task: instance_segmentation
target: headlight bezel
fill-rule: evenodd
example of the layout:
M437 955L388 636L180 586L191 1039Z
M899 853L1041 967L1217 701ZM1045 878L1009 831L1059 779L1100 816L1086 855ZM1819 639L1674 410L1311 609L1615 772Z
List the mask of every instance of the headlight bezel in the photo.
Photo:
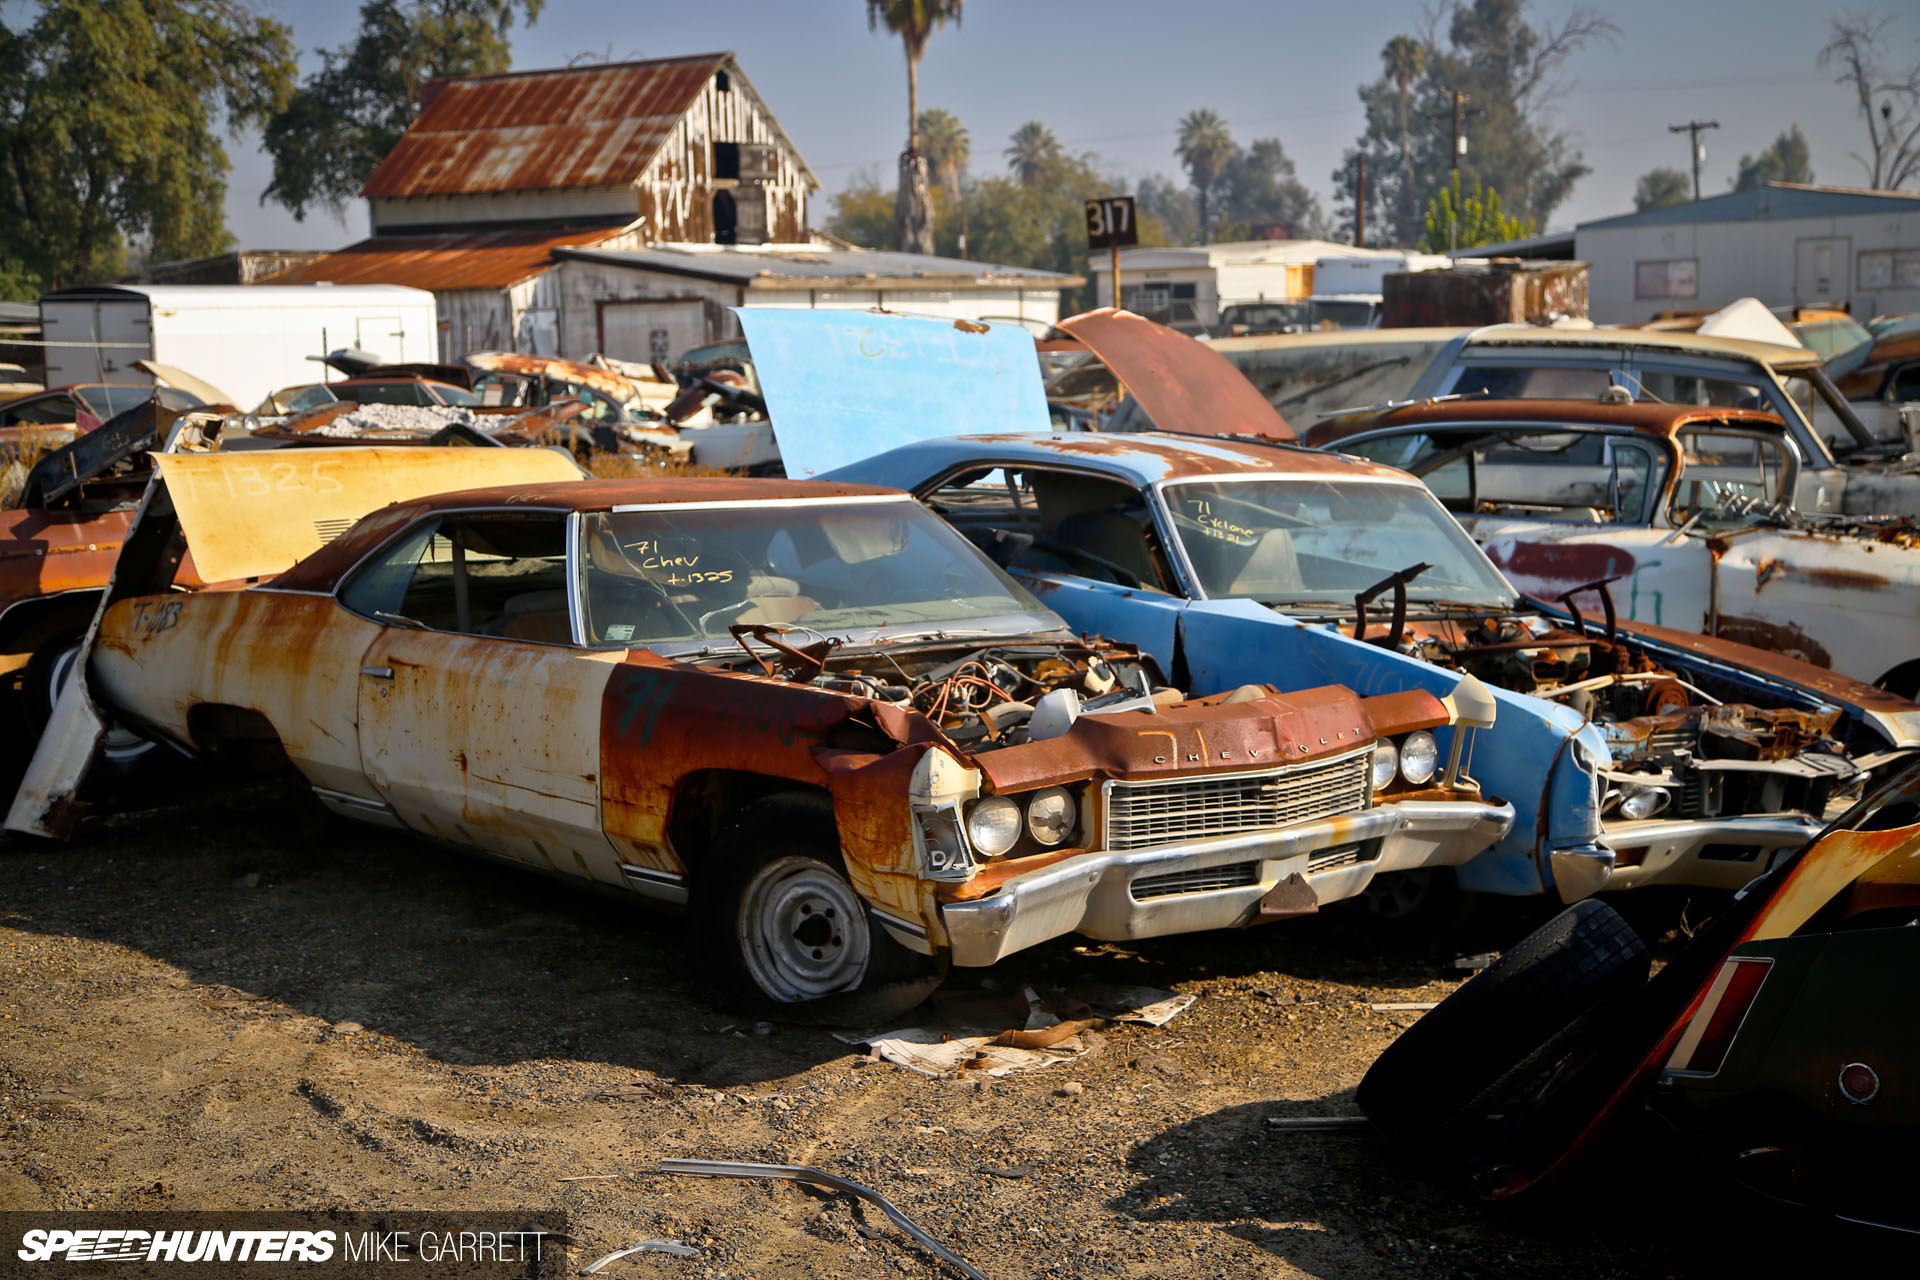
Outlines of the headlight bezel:
M1019 802L1008 796L995 795L982 798L968 808L965 823L966 838L975 852L984 857L996 857L1004 855L1015 847L1026 830L1026 814ZM1003 843L996 838L983 839L981 833L981 821L1003 813L1012 815Z
M1398 776L1399 764L1399 750L1394 741L1387 737L1380 737L1376 741L1369 765L1369 779L1373 792L1378 793L1392 785Z
M1049 849L1060 846L1072 837L1079 819L1079 808L1071 791L1063 786L1052 786L1040 790L1025 798L1025 828L1028 835L1038 844ZM1055 798L1065 803L1064 816L1058 826L1058 834L1050 837L1037 825L1042 803Z
M1401 779L1412 786L1424 786L1437 776L1440 763L1440 754L1437 741L1431 733L1425 730L1415 730L1404 737L1398 745L1398 773ZM1417 765L1410 768L1410 763L1417 758L1425 760L1424 771Z

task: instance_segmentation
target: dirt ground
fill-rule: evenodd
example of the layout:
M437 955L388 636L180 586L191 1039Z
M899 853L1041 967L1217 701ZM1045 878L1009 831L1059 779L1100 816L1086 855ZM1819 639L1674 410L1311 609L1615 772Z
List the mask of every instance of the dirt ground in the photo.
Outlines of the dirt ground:
M677 923L404 838L343 826L304 830L288 793L257 787L87 826L77 843L0 852L0 1209L565 1209L579 1263L648 1237L674 1237L700 1249L699 1259L629 1258L602 1275L819 1277L952 1274L858 1201L788 1185L673 1178L647 1172L670 1155L814 1164L872 1186L994 1280L1049 1276L1703 1276L1724 1274L1743 1236L1734 1207L1700 1204L1698 1189L1649 1159L1552 1213L1496 1211L1462 1200L1367 1130L1283 1131L1270 1117L1354 1114L1352 1092L1372 1057L1417 1013L1374 1011L1372 1004L1438 1000L1464 977L1432 949L1327 914L1286 925L1122 947L1060 940L993 970L956 973L949 999L1132 983L1194 993L1198 1002L1166 1027L1115 1026L1083 1060L999 1080L934 1080L868 1057L821 1030L757 1024L730 1015L686 960ZM1479 926L1511 942L1530 922L1511 910Z

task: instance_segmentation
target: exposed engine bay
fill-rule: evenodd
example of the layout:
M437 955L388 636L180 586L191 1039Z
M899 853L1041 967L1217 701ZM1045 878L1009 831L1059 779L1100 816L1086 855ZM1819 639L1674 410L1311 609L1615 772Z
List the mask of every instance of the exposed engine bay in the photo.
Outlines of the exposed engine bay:
M1409 655L1473 675L1493 685L1561 703L1598 725L1612 752L1613 768L1602 771L1606 816L1636 820L1662 816L1701 818L1796 811L1823 815L1836 800L1856 795L1866 776L1833 733L1842 715L1838 708L1766 708L1721 699L1680 672L1664 667L1635 644L1564 627L1539 616L1487 614L1474 618L1449 611L1443 618L1407 620L1399 650Z
M1127 646L1054 643L996 645L955 654L952 646L895 653L883 650L834 659L835 642L828 640L795 649L775 627L738 627L734 633L764 672L815 687L913 709L924 715L957 745L983 751L1047 739L1064 733L1080 715L1139 710L1182 700L1186 695L1160 683L1152 661Z

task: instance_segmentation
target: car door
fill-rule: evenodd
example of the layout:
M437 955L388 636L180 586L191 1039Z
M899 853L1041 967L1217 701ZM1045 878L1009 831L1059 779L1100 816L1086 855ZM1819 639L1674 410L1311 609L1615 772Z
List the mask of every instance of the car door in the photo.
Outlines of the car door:
M613 884L624 884L617 857L601 828L599 740L603 692L618 655L573 647L569 520L561 511L485 510L445 514L419 522L396 536L343 587L340 598L346 607L383 625L361 658L357 704L359 756L367 777L404 825L433 837L498 853L543 868Z

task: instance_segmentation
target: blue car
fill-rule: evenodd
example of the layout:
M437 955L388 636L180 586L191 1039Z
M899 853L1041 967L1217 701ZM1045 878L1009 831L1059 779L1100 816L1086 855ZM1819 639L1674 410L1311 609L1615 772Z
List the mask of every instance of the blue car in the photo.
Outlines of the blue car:
M1761 672L1727 641L1661 636L1616 618L1604 583L1552 605L1520 596L1419 480L1387 466L1283 444L1288 427L1216 352L1121 312L1060 322L1097 352L1156 421L1181 434L1055 435L1013 363L967 360L938 320L762 313L741 311L788 466L817 449L819 476L906 488L938 511L1076 628L1140 646L1181 686L1209 694L1261 682L1295 688L1342 683L1365 695L1420 689L1443 697L1467 674L1496 689L1498 723L1481 733L1466 764L1485 792L1512 803L1518 817L1506 838L1456 872L1461 889L1512 895L1555 892L1565 901L1651 883L1735 890L1807 840L1877 772L1913 757L1920 746L1920 709L1807 669L1824 687L1798 682L1776 654ZM1383 909L1412 908L1432 887L1413 873L1375 880ZM1397 762L1401 779L1434 776L1440 765L1426 758ZM1454 746L1442 731L1436 753L1445 762Z

